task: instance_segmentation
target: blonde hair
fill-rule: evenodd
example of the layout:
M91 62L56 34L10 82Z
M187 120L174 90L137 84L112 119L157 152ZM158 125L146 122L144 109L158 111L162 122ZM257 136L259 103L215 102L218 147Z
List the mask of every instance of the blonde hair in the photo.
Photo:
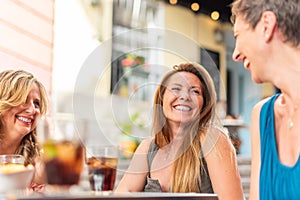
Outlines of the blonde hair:
M216 94L213 81L211 77L204 67L196 63L184 63L179 65L175 65L172 70L165 75L156 91L154 98L154 110L152 131L155 135L155 142L160 148L170 143L170 139L169 126L164 115L162 108L163 104L163 97L166 90L166 85L171 76L179 72L188 72L197 76L202 83L203 107L198 117L197 115L194 121L184 128L185 133L186 136L180 150L181 154L173 165L170 187L170 192L200 192L201 177L201 173L205 173L203 167L201 149L201 143L206 135L207 131L210 126L212 118L214 117L216 101ZM187 171L187 164L189 164L189 168Z
M46 91L43 85L30 73L23 70L7 70L0 73L0 143L5 133L3 133L3 126L2 115L11 108L16 107L22 105L26 102L27 97L33 85L36 84L39 89L41 99L40 100L40 109L41 115L45 115L47 111L47 98ZM23 155L25 158L25 164L35 164L34 158L39 155L39 148L37 144L36 133L36 128L31 132L29 133L23 138L19 147L15 153Z

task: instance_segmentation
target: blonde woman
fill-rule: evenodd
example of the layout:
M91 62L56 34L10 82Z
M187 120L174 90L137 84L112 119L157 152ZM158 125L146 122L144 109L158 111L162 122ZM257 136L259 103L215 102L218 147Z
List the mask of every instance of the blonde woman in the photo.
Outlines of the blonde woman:
M221 200L228 199L243 199L243 195L239 172L237 166L236 155L235 150L227 134L222 131L222 128L217 126L215 118L216 95L213 82L207 71L201 66L195 63L184 63L179 65L175 65L172 70L165 75L157 89L154 99L153 133L156 137L146 139L140 144L133 157L130 165L116 189L116 192L177 192L186 193L190 192L203 193L216 193Z
M37 143L36 128L39 118L47 112L47 99L44 87L31 73L21 70L8 70L0 73L0 154L19 154L24 156L25 160L25 165L32 164L35 168L35 175L30 188L34 190L40 190L43 188L44 180L43 166L39 160L40 151Z

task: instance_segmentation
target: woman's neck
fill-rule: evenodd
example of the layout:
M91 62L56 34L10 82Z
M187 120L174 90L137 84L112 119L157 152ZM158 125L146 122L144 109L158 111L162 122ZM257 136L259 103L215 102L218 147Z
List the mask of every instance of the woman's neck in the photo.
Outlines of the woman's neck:
M182 125L174 124L170 126L170 141L173 141L175 139L177 140L178 139L185 136L183 134L183 129L184 129Z
M5 137L1 139L0 144L0 155L3 154L14 154L16 151L21 141L22 140L16 140L10 139L6 137Z

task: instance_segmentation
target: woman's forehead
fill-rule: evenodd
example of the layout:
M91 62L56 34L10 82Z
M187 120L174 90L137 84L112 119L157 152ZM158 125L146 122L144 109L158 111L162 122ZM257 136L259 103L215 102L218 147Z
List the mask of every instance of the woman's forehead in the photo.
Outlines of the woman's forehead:
M194 84L201 85L201 81L200 80L195 74L188 72L177 72L171 76L167 82L168 86L170 84L177 84L175 83L182 84Z

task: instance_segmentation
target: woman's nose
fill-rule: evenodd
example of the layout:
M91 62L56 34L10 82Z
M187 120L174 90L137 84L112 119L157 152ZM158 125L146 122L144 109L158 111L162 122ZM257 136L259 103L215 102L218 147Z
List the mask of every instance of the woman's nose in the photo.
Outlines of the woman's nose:
M28 102L24 104L25 108L25 110L27 113L31 113L35 112L35 106L33 102Z
M232 55L232 59L236 62L242 61L242 59L241 56L242 58L241 53L236 49L238 48L235 48L233 54Z
M180 94L179 99L182 100L189 100L190 99L189 92L187 91L182 91Z

